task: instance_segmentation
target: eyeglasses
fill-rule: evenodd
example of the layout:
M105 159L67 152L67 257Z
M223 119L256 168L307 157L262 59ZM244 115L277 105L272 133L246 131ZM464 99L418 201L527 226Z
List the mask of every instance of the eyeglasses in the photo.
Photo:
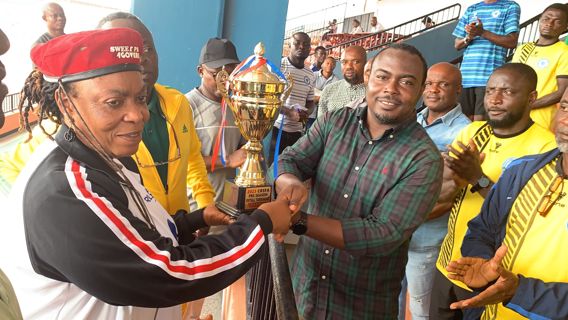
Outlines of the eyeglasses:
M546 216L556 202L559 200L563 190L563 186L564 180L562 176L557 176L550 186L546 195L542 199L537 209L538 213L545 218Z
M176 147L176 153L174 157L169 159L166 161L160 161L149 164L141 163L136 154L134 154L134 157L136 161L138 166L141 168L146 168L167 165L176 161L180 159L181 157L181 151L179 145L177 136L176 131L174 127L169 121L166 116L162 114L162 116L166 121L166 122L171 129L173 133L174 140Z
M203 67L203 71L204 70L208 73L214 78L216 78L217 74L224 69L221 68L216 70L211 70L205 67Z

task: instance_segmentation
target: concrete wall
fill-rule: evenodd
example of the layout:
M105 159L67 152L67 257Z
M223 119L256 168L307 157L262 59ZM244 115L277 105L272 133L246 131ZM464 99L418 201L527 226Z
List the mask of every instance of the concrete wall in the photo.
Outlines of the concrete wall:
M454 47L454 37L451 35L457 23L458 22L454 22L423 33L407 40L406 39L405 43L412 45L419 49L423 55L429 66L442 61L448 62L460 56L462 53L457 51Z
M168 0L167 2L150 0L132 0L132 12L141 18L153 34L159 56L160 73L158 82L175 88L184 93L199 85L200 81L196 71L200 51L206 40L212 37L224 37L234 42L241 60L252 54L254 47L258 41L263 41L266 48L266 56L272 61L279 64L288 4L288 0L276 1L248 0Z

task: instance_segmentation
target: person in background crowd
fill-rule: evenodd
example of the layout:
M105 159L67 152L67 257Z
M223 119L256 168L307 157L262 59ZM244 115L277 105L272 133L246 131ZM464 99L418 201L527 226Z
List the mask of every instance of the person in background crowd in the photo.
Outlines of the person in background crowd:
M422 19L422 23L425 27L426 28L430 28L434 26L435 26L435 22L429 17L425 17Z
M469 298L474 294L462 283L449 278L446 268L450 261L461 258L460 248L468 227L468 222L477 215L488 192L501 174L503 167L513 160L526 155L549 151L556 146L553 134L546 129L534 124L530 117L530 106L536 98L537 75L533 69L526 65L518 63L508 63L496 69L489 79L485 96L485 107L490 120L474 122L462 130L444 155L445 163L454 176L453 182L458 190L453 202L448 223L448 232L442 244L436 266L429 316L433 319L454 319L462 315L459 310L450 309L450 303Z
M555 117L556 127L555 135L558 148L544 154L527 156L512 162L506 169L496 185L489 193L478 216L468 224L469 230L464 239L461 249L463 257L450 263L447 268L450 278L460 281L481 292L473 298L451 304L451 308L472 308L485 306L484 317L490 314L497 319L568 319L568 277L566 249L568 245L568 234L566 230L566 208L568 204L568 114L568 90L566 90L560 102L560 107Z
M367 61L366 56L366 50L360 46L348 46L343 52L340 60L343 79L327 86L323 90L319 102L318 113L318 117L329 111L337 110L358 99L365 95L366 89L364 82L364 67Z
M331 56L327 56L323 62L321 70L314 72L316 79L315 78L314 98L314 102L317 104L313 111L310 115L308 119L308 127L310 127L316 119L319 107L318 106L322 91L326 86L340 80L334 73L334 71L336 64L336 60Z
M283 152L278 163L278 175L275 182L277 194L287 196L297 211L309 199L303 180L312 179L307 213L302 212L294 218L292 231L301 236L292 262L292 280L300 318L307 319L395 319L398 312L398 297L404 272L409 239L412 233L424 220L432 208L439 193L442 180L443 163L440 154L424 130L416 121L415 106L422 92L427 68L425 60L417 49L405 44L395 44L378 53L373 64L366 97L357 108L344 108L323 114L298 142Z
M484 105L485 86L489 77L495 69L505 63L505 56L508 48L515 48L517 44L519 27L520 7L516 2L508 0L484 0L468 7L463 15L459 20L453 34L456 37L454 47L459 50L464 49L462 62L460 67L463 79L463 90L461 98L462 111L473 120L486 120Z
M364 30L362 28L358 19L354 19L352 22L352 30L349 32L352 34L364 33Z
M401 292L399 314L399 319L404 319L405 311L406 292L405 288L408 288L409 302L409 309L413 320L429 319L429 311L433 277L436 269L435 264L443 240L447 232L448 219L454 194L452 184L444 181L440 195L434 208L427 217L427 221L423 224L413 233L409 247L405 283ZM417 121L426 131L440 152L446 152L448 144L452 143L460 131L471 122L461 111L461 107L458 102L461 91L461 74L458 68L451 64L443 62L435 64L429 68L422 97L426 108L417 114ZM444 169L444 177L447 181L448 169Z
M222 96L218 90L215 78L218 72L224 70L230 74L240 62L235 47L232 42L226 39L210 38L201 50L197 72L202 80L199 87L193 89L185 95L189 102L192 111L195 128L201 144L201 152L207 168L207 176L215 192L215 201L222 200L225 179L235 178L236 169L243 164L246 158L246 152L239 148L246 143L235 123L234 117L231 110L227 107L225 115L225 124L220 132L223 113L221 104ZM223 319L244 319L246 315L246 293L244 276L223 291ZM192 196L192 191L189 187L188 194L190 201L190 210L193 211L199 208L198 204ZM215 142L219 134L223 135L220 141L224 145L219 147L217 157L212 157L215 150ZM224 227L212 227L210 233L217 234L224 230ZM198 317L201 311L201 306L192 310L193 317Z
M319 46L314 49L314 60L315 60L310 67L310 69L314 72L316 72L320 70L325 58L326 58L326 51L325 47L321 46Z
M384 30L384 28L378 21L376 16L372 16L370 22L370 27L369 32L372 33L380 32Z
M290 52L288 56L281 59L281 72L284 74L289 73L293 80L293 87L290 95L281 108L281 112L274 124L269 151L268 167L274 160L275 149L280 154L286 147L294 144L302 135L305 129L308 117L313 111L315 107L314 100L315 74L305 66L305 60L309 55L311 48L311 39L305 32L297 32L290 38ZM279 133L281 129L281 139L279 147L276 146Z
M63 8L59 4L55 3L49 3L43 8L42 19L46 22L47 31L43 34L34 42L33 46L38 45L36 44L44 43L54 38L65 34L64 30L66 23L66 17Z
M364 70L364 83L366 87L369 81L371 70L372 65L376 56L376 55L372 57L365 63Z
M530 66L537 72L538 78L537 88L538 96L537 100L532 104L531 118L538 124L546 128L552 129L553 121L557 108L557 104L560 100L564 91L568 86L568 45L559 40L559 36L568 28L568 5L559 3L555 3L547 7L541 15L539 22L539 37L536 42L531 42L520 45L515 51L512 61L524 63Z

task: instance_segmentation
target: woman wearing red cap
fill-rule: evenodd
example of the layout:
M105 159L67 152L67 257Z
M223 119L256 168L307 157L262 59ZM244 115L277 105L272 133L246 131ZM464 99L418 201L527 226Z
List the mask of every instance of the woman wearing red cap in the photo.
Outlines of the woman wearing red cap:
M51 141L42 144L35 152L13 187L0 236L3 258L0 264L12 281L25 319L179 319L181 312L179 303L207 296L218 291L243 275L258 259L260 251L266 249L266 235L270 233L287 233L291 215L285 198L264 205L249 216L242 216L222 235L193 238L195 230L211 225L228 223L228 219L213 206L188 214L181 212L171 217L142 185L136 164L131 157L138 149L144 124L148 119L146 91L140 70L141 37L135 30L118 28L65 35L33 48L31 56L38 69L28 77L24 90L27 106L20 111L25 122L33 104L37 102L40 119L48 118L61 126Z

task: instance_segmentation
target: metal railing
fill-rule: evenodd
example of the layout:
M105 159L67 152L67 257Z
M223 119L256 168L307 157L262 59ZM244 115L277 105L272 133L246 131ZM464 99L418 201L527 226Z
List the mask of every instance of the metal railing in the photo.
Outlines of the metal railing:
M16 112L18 108L18 106L20 99L20 93L13 93L15 94L10 94L6 96L2 104L2 112L5 114L12 112Z
M330 41L332 45L327 48L327 53L336 58L340 57L344 49L350 46L357 45L361 46L368 51L373 51L379 49L392 43L402 41L415 35L455 21L459 19L461 12L461 5L457 3L421 16L380 32L361 36L358 36L354 39L339 43L334 43L333 38L341 39L341 35L330 35L322 41ZM435 24L428 26L422 22L429 17Z
M274 240L273 235L268 235L268 250L265 250L261 259L246 275L247 299L247 320L253 319L274 320L296 320L299 318L292 287L291 279L284 245Z

